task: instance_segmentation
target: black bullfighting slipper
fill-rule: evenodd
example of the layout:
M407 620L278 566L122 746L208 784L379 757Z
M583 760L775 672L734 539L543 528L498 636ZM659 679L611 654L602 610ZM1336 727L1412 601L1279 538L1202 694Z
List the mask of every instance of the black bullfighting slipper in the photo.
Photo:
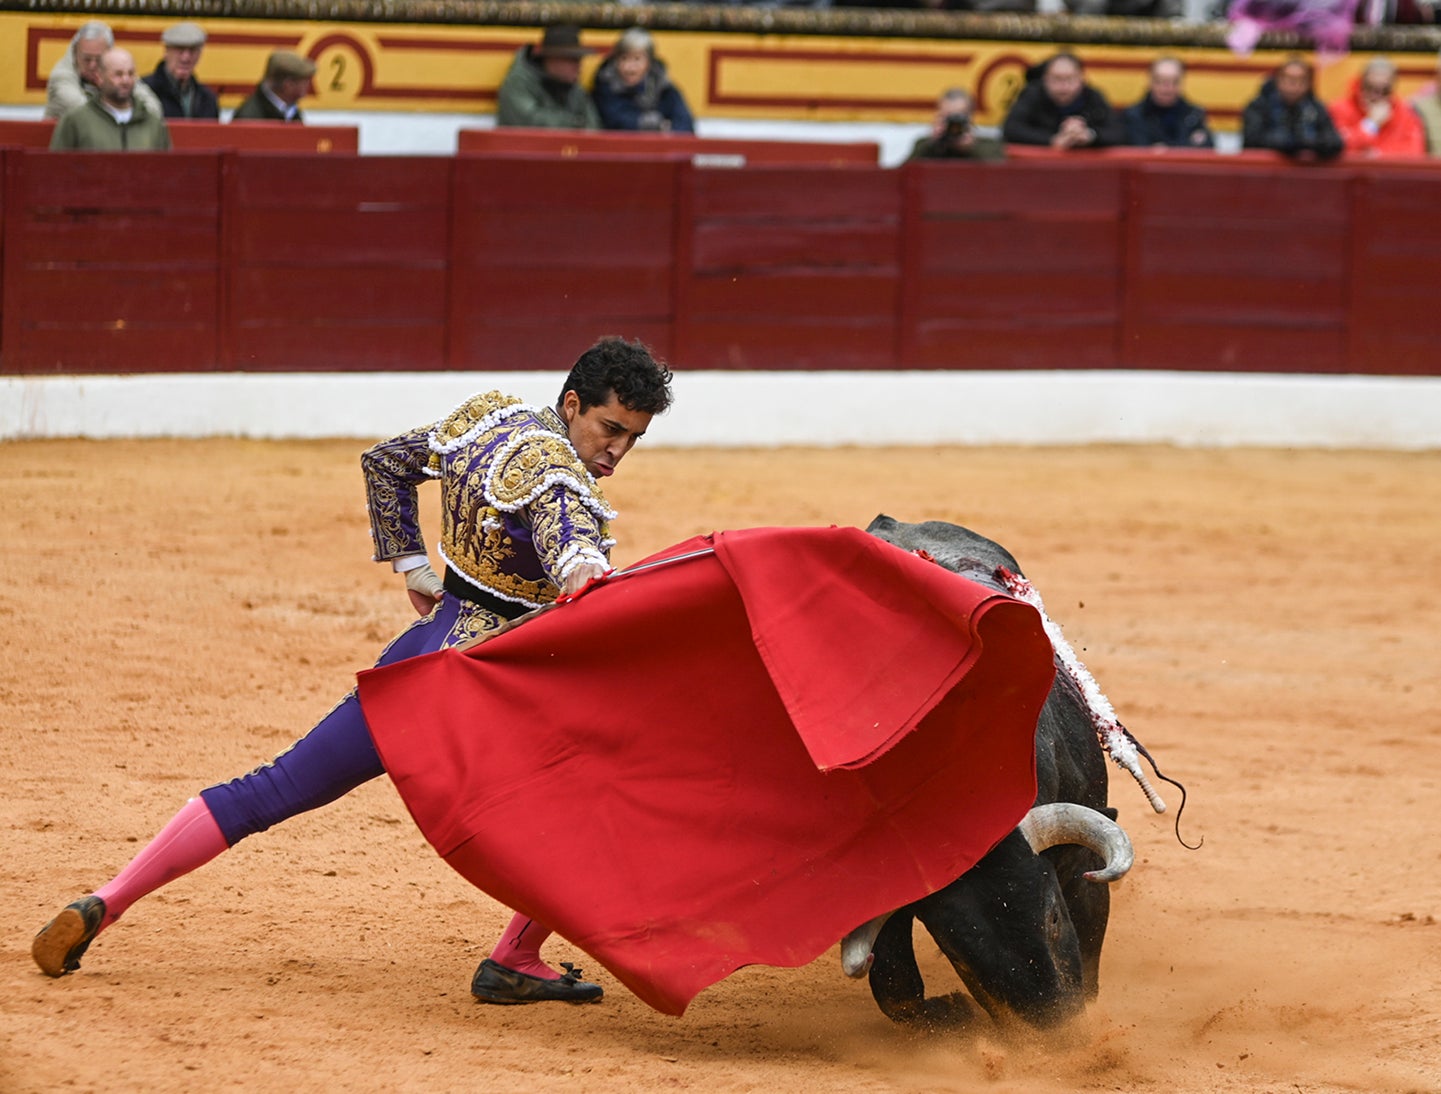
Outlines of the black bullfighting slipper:
M525 1004L548 1001L559 1001L577 1003L595 1002L601 999L604 990L600 985L579 979L583 972L568 962L562 963L565 973L557 979L546 979L512 970L488 958L479 965L473 978L471 988L472 995L480 1002L504 1005Z
M106 905L102 899L92 895L73 902L60 912L38 932L32 943L32 957L41 970L50 977L60 977L80 968L80 959L97 933L106 913Z

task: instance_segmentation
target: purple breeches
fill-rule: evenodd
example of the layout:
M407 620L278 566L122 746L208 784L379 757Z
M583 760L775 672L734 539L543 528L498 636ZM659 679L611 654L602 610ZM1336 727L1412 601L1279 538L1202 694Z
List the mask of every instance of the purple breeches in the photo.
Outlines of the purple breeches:
M247 836L262 831L286 819L334 801L356 787L384 773L384 768L374 746L357 697L353 690L307 734L273 760L243 776L202 790L201 795L230 847ZM447 594L433 615L418 620L391 642L375 664L382 665L438 650L446 645L462 603Z

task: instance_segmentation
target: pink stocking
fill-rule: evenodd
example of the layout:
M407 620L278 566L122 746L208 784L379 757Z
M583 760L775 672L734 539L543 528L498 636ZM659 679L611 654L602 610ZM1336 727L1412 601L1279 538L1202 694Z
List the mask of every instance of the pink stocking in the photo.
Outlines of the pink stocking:
M491 953L491 960L509 969L544 979L558 979L560 974L545 963L539 956L539 949L552 933L550 929L518 913L512 919Z
M203 865L229 848L215 820L202 798L191 798L162 830L115 878L94 893L106 903L106 914L100 929L107 927L116 920L137 900Z

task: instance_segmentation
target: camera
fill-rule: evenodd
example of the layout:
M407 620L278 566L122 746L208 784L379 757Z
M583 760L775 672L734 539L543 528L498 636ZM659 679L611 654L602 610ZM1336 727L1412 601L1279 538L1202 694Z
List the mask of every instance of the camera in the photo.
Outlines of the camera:
M957 113L946 116L945 125L940 137L943 142L955 141L963 137L970 131L972 122L970 115L966 113Z

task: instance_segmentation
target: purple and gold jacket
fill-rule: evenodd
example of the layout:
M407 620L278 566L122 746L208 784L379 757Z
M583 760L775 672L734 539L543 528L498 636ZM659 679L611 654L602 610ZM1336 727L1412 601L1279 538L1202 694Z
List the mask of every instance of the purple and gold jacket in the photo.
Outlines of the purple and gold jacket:
M442 519L439 552L448 570L448 588L458 578L483 601L493 597L527 610L555 601L567 575L577 564L592 563L607 566L612 544L608 523L616 515L569 442L564 423L555 409L526 404L496 391L474 396L437 424L415 429L373 446L361 456L377 562L426 552L419 521L416 486L429 478L440 481Z

